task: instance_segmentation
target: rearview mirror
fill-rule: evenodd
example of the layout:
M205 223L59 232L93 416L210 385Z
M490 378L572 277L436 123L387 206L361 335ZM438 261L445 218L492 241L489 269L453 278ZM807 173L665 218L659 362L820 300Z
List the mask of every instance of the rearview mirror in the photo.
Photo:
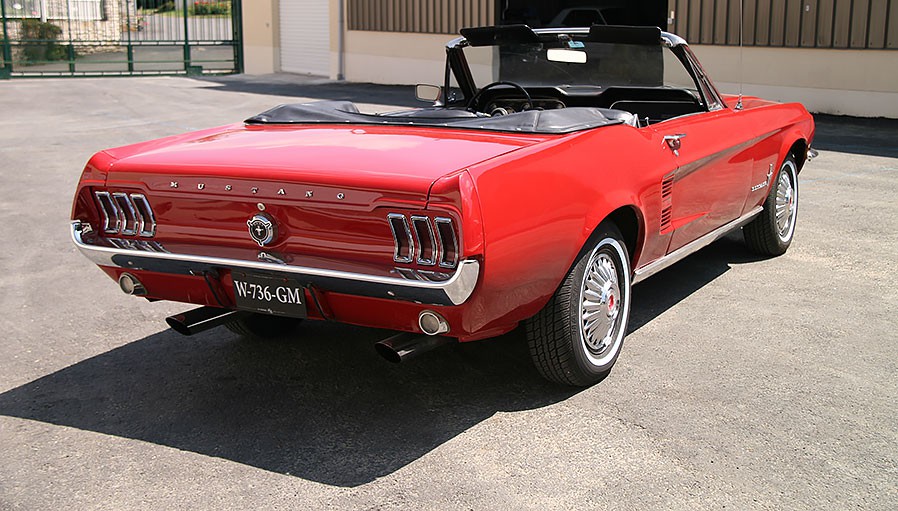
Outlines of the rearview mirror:
M427 102L434 102L438 100L442 93L442 89L440 86L425 84L417 84L415 89L416 99Z
M568 49L547 49L547 59L554 62L573 63L582 64L587 62L587 53L583 51L572 50Z

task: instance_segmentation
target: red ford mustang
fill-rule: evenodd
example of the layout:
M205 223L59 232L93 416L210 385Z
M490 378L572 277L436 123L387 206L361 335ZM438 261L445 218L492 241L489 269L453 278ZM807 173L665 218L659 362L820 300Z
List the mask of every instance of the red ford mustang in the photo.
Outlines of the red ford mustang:
M811 152L814 122L803 106L719 95L683 39L655 28L607 27L532 30L525 26L469 28L447 46L446 80L442 86L418 86L418 94L436 102L427 108L381 114L362 114L349 101L282 105L241 123L98 152L87 164L76 192L72 215L72 237L80 251L134 296L202 305L167 322L185 335L223 324L244 336L262 338L292 334L303 319L329 320L400 331L376 346L385 357L398 361L448 342L471 341L500 335L524 323L534 364L545 377L564 384L590 385L608 373L621 351L631 305L631 286L736 229L743 229L750 250L774 256L787 250L795 231L799 172Z

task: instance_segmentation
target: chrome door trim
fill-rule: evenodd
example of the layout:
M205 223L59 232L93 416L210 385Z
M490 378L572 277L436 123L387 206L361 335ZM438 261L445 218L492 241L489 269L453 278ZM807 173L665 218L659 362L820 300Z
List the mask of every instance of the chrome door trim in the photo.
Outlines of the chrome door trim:
M726 224L656 260L637 269L634 273L633 284L638 283L705 247L729 233L743 226L751 221L763 210L763 206L757 206L748 213Z

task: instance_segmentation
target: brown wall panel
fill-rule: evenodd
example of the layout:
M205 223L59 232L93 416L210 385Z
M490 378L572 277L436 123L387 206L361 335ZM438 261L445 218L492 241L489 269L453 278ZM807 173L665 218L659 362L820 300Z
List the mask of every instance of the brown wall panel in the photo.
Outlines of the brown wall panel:
M889 12L889 18L886 30L886 48L898 49L898 1L894 0L891 0L891 4Z
M677 0L673 2L674 20L674 28L672 28L673 32L686 38L687 40L689 37L689 31L687 22L689 21L689 0Z
M835 0L818 0L818 11L816 20L817 24L816 42L816 46L821 47L831 47L833 43L833 31Z
M813 47L817 44L815 39L817 28L817 20L819 9L817 0L807 0L800 2L801 16L801 30L800 45L803 47Z
M850 36L851 7L852 0L835 0L835 5L833 29L833 47L840 48L846 48L849 46Z
M701 0L699 2L701 15L700 24L700 38L697 40L704 44L714 44L714 9L716 0Z
M757 3L756 15L755 44L762 46L767 46L770 42L770 32L771 0L758 0Z
M727 31L726 44L735 45L739 45L740 23L740 18L744 16L744 14L740 12L739 0L729 0L728 4L727 21ZM750 0L746 3L752 3ZM743 9L746 7L743 3Z
M782 46L785 42L786 0L772 0L771 4L770 23L770 46Z
M869 10L869 0L854 0L852 7L852 14L850 26L850 47L855 48L865 48L867 44L867 30Z
M871 48L884 48L886 43L886 30L888 22L889 4L889 0L872 0L870 3L870 21L868 37L868 46ZM898 3L892 7L898 11Z
M796 47L800 44L802 24L802 11L804 7L804 0L786 0L784 45L791 47Z
M667 30L680 35L695 44L739 45L740 18L743 26L743 43L750 46L781 46L796 47L898 49L898 0L742 0L744 11L740 13L740 0L668 0L666 17L674 16ZM347 0L347 21L349 30L360 30L454 34L464 27L496 24L497 3L503 0Z
M729 19L728 10L730 2L727 0L713 0L712 2L713 40L714 44L722 45L727 44L727 36ZM738 3L734 2L737 4L735 8L738 10Z
M754 45L755 43L756 26L758 22L757 13L757 1L752 0L744 2L743 35L743 44L748 45Z
M702 16L701 7L701 2L698 0L692 0L688 2L687 29L687 34L686 36L689 41L695 43L701 42L701 20Z

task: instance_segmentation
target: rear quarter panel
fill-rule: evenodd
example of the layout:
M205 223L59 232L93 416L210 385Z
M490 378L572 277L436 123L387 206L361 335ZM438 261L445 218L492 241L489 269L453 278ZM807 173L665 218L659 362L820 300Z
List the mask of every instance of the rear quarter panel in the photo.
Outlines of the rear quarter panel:
M595 228L610 213L621 206L633 206L639 213L640 231L657 234L647 237L632 256L637 258L662 256L668 237L659 235L660 183L662 175L669 170L649 148L653 144L650 130L621 125L561 136L469 168L481 203L484 237L484 269L479 291L472 297L464 327L466 331L475 331L522 320L533 315L543 307L562 281Z

